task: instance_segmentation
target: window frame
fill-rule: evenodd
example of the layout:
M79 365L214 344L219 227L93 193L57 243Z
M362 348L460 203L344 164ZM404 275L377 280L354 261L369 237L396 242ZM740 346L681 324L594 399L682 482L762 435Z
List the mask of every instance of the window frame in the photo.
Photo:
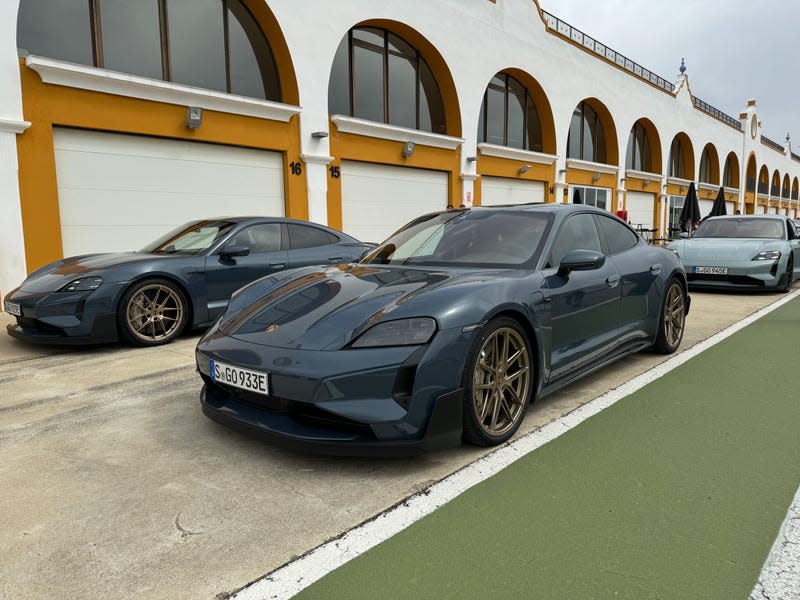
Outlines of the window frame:
M274 52L269 40L252 12L242 0L220 0L221 19L223 32L226 93L235 94L231 86L231 51L229 18L237 18L229 8L229 4L236 2L258 27L268 50L268 57L251 44L256 61L260 65L262 60L269 60L272 64L272 71L278 81L271 82L264 81L264 74L260 72L263 86L263 96L246 96L264 100L278 102L283 102L283 92ZM184 85L188 85L172 79L172 68L170 52L169 11L169 0L155 0L157 4L158 20L158 33L160 41L162 81ZM87 0L89 7L89 20L92 54L92 66L101 69L106 69L104 55L101 10L101 0ZM268 97L271 90L277 91L278 97ZM47 56L58 60L59 56ZM20 44L19 35L16 42ZM124 73L139 76L134 73Z
M421 128L422 115L421 102L427 101L427 95L422 92L422 73L423 65L433 75L432 69L420 52L418 48L399 35L390 30L379 27L364 26L351 28L346 35L347 50L348 88L348 116L357 118L356 111L357 101L355 91L356 76L355 67L355 46L370 51L381 54L381 73L383 97L383 119L377 122L395 126L402 127L391 122L390 105L390 75L389 70L390 56L407 59L405 54L390 48L389 37L393 36L401 41L415 52L415 62L413 63L415 84L414 100L415 130L424 131L430 130ZM433 79L435 84L439 103L441 104L442 120L437 131L432 121L430 132L437 134L447 134L447 117L440 85L434 74ZM358 29L382 33L383 39L382 47L365 41L356 39L353 34ZM331 100L329 95L328 104L330 113ZM428 105L428 113L433 112Z
M508 144L510 83L512 80L525 91L525 104L523 108L522 131L524 142L522 150L538 152L542 152L543 146L543 137L539 110L531 95L529 90L523 83L506 72L501 71L491 78L485 90L480 110L478 138L479 143L491 143L488 139L489 104L487 100L490 89L503 93L503 142L501 146L517 148ZM536 140L530 140L529 121L529 115L531 107L535 113L539 124L537 130L540 137ZM504 83L502 88L494 82L494 78L503 77Z
M567 142L567 158L587 161L597 163L608 164L608 149L603 126L598 112L585 101L581 101L573 111L570 123ZM577 117L579 120L579 131L578 152L579 156L570 156L570 144L572 132L572 124ZM590 126L590 133L592 136L592 153L591 157L584 157L585 149L586 129L585 125L589 120L587 116L587 107L593 116ZM601 142L603 151L601 157L598 149Z

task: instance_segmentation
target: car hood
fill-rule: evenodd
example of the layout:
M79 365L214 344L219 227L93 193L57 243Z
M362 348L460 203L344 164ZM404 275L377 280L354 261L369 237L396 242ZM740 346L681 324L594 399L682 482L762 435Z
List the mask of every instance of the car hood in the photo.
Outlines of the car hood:
M715 260L748 261L763 251L781 249L784 243L780 240L770 239L759 240L747 238L695 238L686 240L680 240L670 244L670 248L678 252L684 262L694 262L700 260Z
M440 328L457 325L458 314L467 315L472 290L486 289L488 276L497 279L497 273L473 269L441 270L375 265L349 264L326 268L299 269L280 279L269 277L258 281L239 291L232 300L227 313L219 325L221 333L250 343L283 348L320 350L341 348L378 322L413 317L433 317Z
M123 253L112 253L81 255L64 259L47 265L33 272L21 285L20 290L28 292L44 292L57 291L70 282L81 277L96 276L107 278L108 271L117 268L164 258L164 256L145 253L127 252Z

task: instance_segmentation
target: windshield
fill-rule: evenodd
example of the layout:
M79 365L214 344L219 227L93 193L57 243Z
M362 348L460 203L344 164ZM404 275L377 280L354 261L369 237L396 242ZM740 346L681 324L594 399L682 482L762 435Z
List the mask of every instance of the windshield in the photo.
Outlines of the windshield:
M187 225L183 225L168 233L144 248L140 252L162 254L171 254L175 253L186 254L199 254L207 250L228 233L234 227L234 222L218 220L206 220L193 222Z
M709 219L702 222L694 234L693 238L751 238L774 239L785 239L784 226L782 220L754 217Z
M491 211L468 210L464 211L453 211L421 217L400 230L364 258L363 263L380 264L428 265L515 267L531 265L537 258L553 216L542 212L506 210Z

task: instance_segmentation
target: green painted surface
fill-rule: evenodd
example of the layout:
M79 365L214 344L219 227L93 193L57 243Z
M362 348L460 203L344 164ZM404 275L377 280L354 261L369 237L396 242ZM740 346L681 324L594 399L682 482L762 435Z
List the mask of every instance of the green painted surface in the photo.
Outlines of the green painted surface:
M581 424L305 590L297 598L348 599L503 598L745 599L751 591L800 481L800 380L799 373L800 301L796 299L650 385Z

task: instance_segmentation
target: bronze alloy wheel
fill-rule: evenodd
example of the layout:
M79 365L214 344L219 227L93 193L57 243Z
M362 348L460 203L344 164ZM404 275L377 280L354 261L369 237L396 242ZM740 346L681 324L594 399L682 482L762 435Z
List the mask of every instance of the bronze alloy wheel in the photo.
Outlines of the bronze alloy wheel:
M664 319L665 337L668 344L676 347L680 344L684 332L685 320L685 300L683 291L681 287L678 283L673 283L669 288L665 302Z
M472 405L476 423L484 433L493 438L500 437L516 428L519 423L526 408L531 379L530 357L526 342L516 329L509 327L501 327L496 329L487 337L480 350L473 370L472 393Z
M183 300L177 291L170 286L159 283L151 283L138 288L128 301L125 308L125 315L127 328L131 335L138 341L149 345L168 341L177 335L183 327L185 309Z
M673 279L670 283L664 301L661 327L656 345L656 350L662 353L673 353L681 343L685 328L686 304L685 294L681 285L678 281Z

